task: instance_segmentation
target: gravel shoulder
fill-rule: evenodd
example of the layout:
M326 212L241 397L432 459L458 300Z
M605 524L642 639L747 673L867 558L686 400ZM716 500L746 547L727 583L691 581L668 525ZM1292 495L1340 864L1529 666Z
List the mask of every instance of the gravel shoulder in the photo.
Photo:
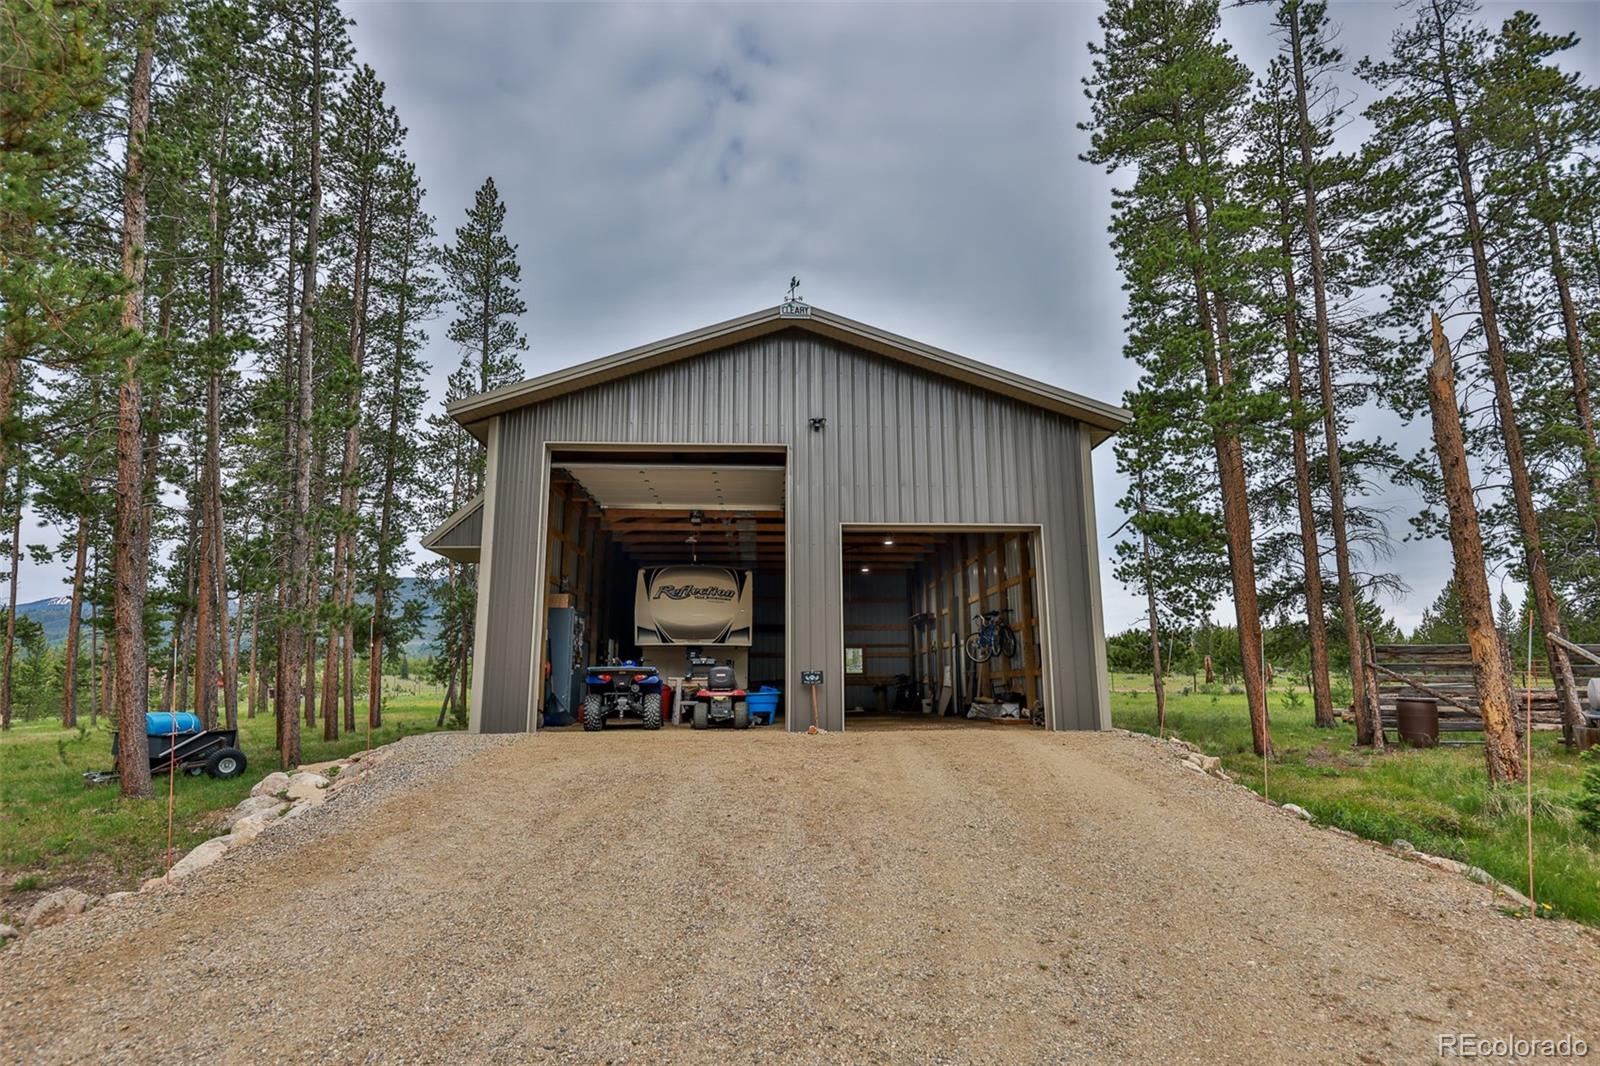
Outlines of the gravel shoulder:
M1507 920L1490 907L1487 889L1304 824L1236 787L1185 770L1140 738L982 728L883 729L810 737L775 731L548 733L535 738L417 737L341 794L173 888L109 903L0 952L0 1061L41 1062L557 1062L935 1061L1433 1062L1435 1033L1600 1038L1600 936L1567 922Z

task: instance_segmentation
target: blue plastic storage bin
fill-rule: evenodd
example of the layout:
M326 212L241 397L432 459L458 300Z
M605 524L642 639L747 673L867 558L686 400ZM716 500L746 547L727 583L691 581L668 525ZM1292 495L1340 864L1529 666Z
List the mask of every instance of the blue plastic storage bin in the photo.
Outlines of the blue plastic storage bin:
M202 727L198 716L188 712L146 712L147 736L165 736L184 733L200 732Z
M754 719L770 724L774 721L781 693L779 689L764 685L759 689L747 693L746 700L748 710Z

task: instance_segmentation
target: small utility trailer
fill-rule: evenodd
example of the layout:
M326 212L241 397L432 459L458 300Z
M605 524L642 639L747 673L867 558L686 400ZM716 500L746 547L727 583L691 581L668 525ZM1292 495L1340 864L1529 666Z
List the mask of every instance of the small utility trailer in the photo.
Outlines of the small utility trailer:
M149 766L152 776L166 773L173 768L191 775L203 773L218 779L236 778L246 770L246 755L238 748L238 731L234 729L202 729L199 717L191 713L152 712L145 715L149 750ZM108 771L88 771L83 776L89 785L103 784L117 779L118 773L113 769ZM118 738L114 736L112 742L112 757L114 763L119 749Z

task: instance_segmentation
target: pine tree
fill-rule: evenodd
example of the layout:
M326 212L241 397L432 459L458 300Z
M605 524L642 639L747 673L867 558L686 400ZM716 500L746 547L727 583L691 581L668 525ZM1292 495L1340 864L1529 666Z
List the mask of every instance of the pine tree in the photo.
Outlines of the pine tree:
M482 392L518 380L522 375L518 354L528 348L518 320L528 310L517 289L521 276L514 247L503 234L506 209L491 178L487 178L476 194L465 225L457 229L455 243L440 254L449 299L456 305L457 316L449 325L447 336L465 352L476 372L476 392Z
M1275 206L1281 288L1271 301L1282 322L1286 392L1289 404L1287 416L1302 578L1301 586L1306 608L1310 685L1313 696L1314 720L1319 727L1330 728L1335 724L1329 676L1329 655L1323 592L1322 557L1316 520L1307 429L1313 420L1305 400L1301 368L1301 305L1296 265L1300 227L1296 216L1291 152L1296 118L1288 69L1281 59L1273 60L1251 106L1249 124L1254 144L1253 164L1246 167L1255 199Z
M325 740L338 737L337 701L343 672L347 729L354 729L353 666L356 537L358 524L363 386L369 328L370 280L374 231L382 186L395 164L405 130L383 98L383 87L372 68L363 65L334 105L335 129L330 141L330 171L347 205L343 224L348 228L350 292L348 303L347 343L336 364L336 375L346 399L334 427L342 430L342 455L337 478L339 501L331 523L334 541L330 578L330 601L323 689Z
M1091 163L1137 170L1133 187L1116 193L1113 238L1130 294L1152 305L1186 302L1192 310L1167 317L1164 343L1140 360L1166 388L1186 390L1198 399L1203 424L1211 428L1255 751L1271 752L1245 452L1245 429L1254 423L1258 399L1250 387L1253 324L1237 313L1249 306L1252 279L1260 274L1260 256L1250 242L1264 230L1262 212L1238 199L1229 154L1239 146L1240 120L1250 74L1218 37L1218 11L1211 0L1113 0L1099 20L1105 35L1102 45L1091 45L1095 71L1086 83L1093 110ZM1141 300L1131 299L1130 320L1137 321Z
M1355 622L1357 593L1346 513L1346 490L1341 447L1329 293L1328 268L1323 246L1322 157L1331 141L1330 125L1340 117L1337 106L1319 119L1312 115L1313 98L1343 57L1331 42L1325 3L1287 0L1278 7L1277 21L1284 34L1292 69L1296 140L1300 165L1296 173L1304 212L1304 228L1313 302L1319 386L1324 431L1330 512L1341 614L1345 622L1346 648L1355 648L1361 644ZM1381 740L1381 726L1365 720L1357 700L1357 742L1368 745ZM1349 664L1353 691L1363 691L1365 670L1360 655L1350 655Z
M82 116L100 107L112 89L107 73L109 15L101 2L0 5L0 38L6 42L6 60L0 64L0 94L6 103L0 114L0 281L0 471L10 471L15 461L9 449L22 430L17 410L24 362L49 344L84 355L82 338L102 331L107 324L96 312L105 305L109 280L96 265L75 254L70 240L74 224L94 209L81 202L85 189L82 177L90 165L92 147Z
M418 327L437 313L441 295L430 271L435 258L433 219L421 209L423 191L410 163L400 163L386 182L374 244L372 289L381 309L374 327L374 366L371 378L379 391L368 405L369 428L364 434L378 491L374 501L372 597L368 663L368 722L375 727L381 723L381 681L385 646L402 646L408 630L389 605L407 536L416 527L420 484L418 424L424 393L418 382L425 369L419 355L426 338Z
M118 401L116 505L114 541L115 617L115 673L114 699L118 717L118 774L123 795L142 797L152 794L145 716L147 696L145 609L149 528L146 501L143 376L146 202L145 143L150 121L151 80L157 17L154 5L145 4L137 15L134 65L130 81L127 141L123 180L122 261L125 286L120 322L123 352Z
M1411 643L1428 644L1456 644L1465 643L1466 637L1459 600L1455 590L1455 583L1452 579L1447 581L1434 601L1425 609L1417 627L1411 638Z
M287 413L286 447L290 460L285 522L286 562L281 575L282 612L278 627L278 718L280 730L280 759L285 767L299 764L300 754L298 707L315 689L304 681L307 671L314 668L316 621L316 560L313 542L313 469L317 451L314 433L316 414L316 335L318 327L318 267L324 204L324 117L336 74L348 61L349 47L345 20L331 0L312 0L306 3L286 3L279 13L289 66L282 79L297 98L306 101L306 127L289 129L293 151L305 160L305 213L299 242L291 226L291 258L298 263L298 294L288 333L293 339L292 357L286 353Z
M1474 102L1473 121L1496 150L1488 162L1486 184L1506 210L1514 212L1514 225L1539 238L1528 242L1533 276L1547 276L1552 290L1547 297L1560 324L1581 477L1588 489L1587 510L1596 540L1600 542L1600 446L1597 441L1583 336L1573 292L1569 244L1573 230L1594 218L1595 205L1579 163L1600 148L1600 90L1583 85L1577 74L1563 71L1556 62L1579 44L1575 34L1555 35L1543 30L1536 15L1520 11L1504 23L1494 42L1494 54L1481 72L1482 92Z
M478 190L464 226L457 228L455 243L442 251L440 258L447 295L457 310L446 335L463 350L462 364L449 378L446 403L518 380L522 373L518 355L528 347L518 320L528 310L519 293L520 271L515 248L503 234L505 209L491 177ZM430 581L441 619L440 652L447 660L439 665L446 687L444 706L464 725L467 711L463 695L470 683L476 578L474 565L447 562L443 578ZM449 506L438 505L432 517L440 522L483 490L484 455L466 433L444 414L429 419L436 470L450 470Z
M1367 111L1378 128L1377 145L1386 154L1384 182L1391 191L1414 190L1432 194L1421 202L1421 239L1404 237L1417 271L1411 298L1441 299L1442 262L1456 264L1484 345L1483 361L1490 383L1521 544L1523 568L1545 633L1566 636L1563 613L1552 586L1522 434L1488 250L1490 213L1485 212L1483 139L1471 123L1477 97L1481 94L1487 43L1482 26L1473 21L1471 0L1430 0L1419 7L1416 21L1396 32L1387 61L1362 63L1363 77L1389 92ZM1553 641L1544 642L1562 713L1564 731L1569 740L1581 717L1577 689L1566 653Z

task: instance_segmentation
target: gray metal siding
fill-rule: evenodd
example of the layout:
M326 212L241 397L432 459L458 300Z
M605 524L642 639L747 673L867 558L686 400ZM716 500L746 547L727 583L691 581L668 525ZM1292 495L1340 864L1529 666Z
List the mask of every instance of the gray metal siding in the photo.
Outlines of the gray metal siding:
M502 414L492 587L479 595L489 613L486 646L479 650L484 690L484 731L523 731L529 719L540 558L545 524L546 444L579 443L789 445L790 589L785 693L800 696L799 670L823 669L829 682L819 694L827 728L842 726L842 597L840 533L841 523L1041 525L1051 704L1056 728L1094 729L1109 722L1092 508L1086 476L1090 437L1080 422L803 331L785 330ZM827 418L824 431L809 430L811 417Z
M435 540L432 546L439 548L468 548L481 546L484 507L480 504L470 512L458 523Z

